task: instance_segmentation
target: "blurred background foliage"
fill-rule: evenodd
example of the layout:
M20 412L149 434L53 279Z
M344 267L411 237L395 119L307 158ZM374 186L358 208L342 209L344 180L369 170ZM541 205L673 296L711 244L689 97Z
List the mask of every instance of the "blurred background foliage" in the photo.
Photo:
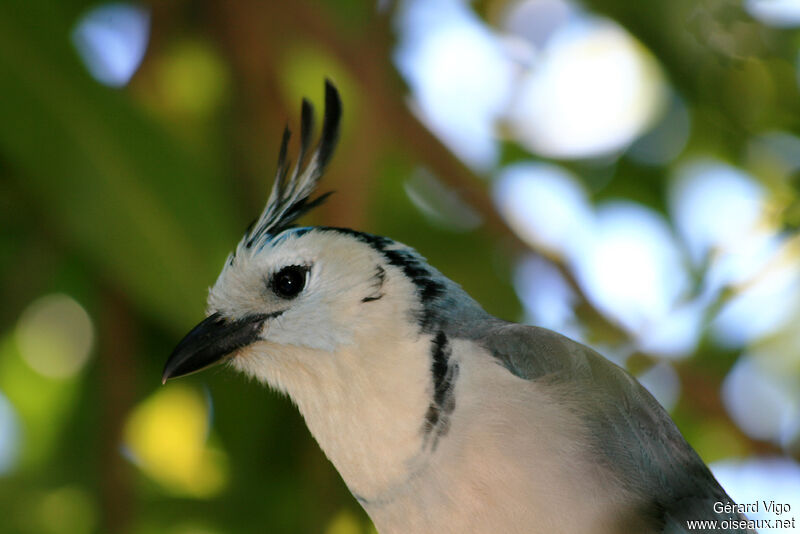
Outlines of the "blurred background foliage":
M283 124L297 125L300 98L307 95L321 108L322 80L330 76L343 94L345 114L342 142L323 186L339 192L308 221L384 234L414 246L497 316L552 328L590 344L639 377L671 413L683 432L736 500L774 499L800 510L800 194L800 3L796 0L481 0L377 0L98 3L80 0L6 0L0 3L0 444L0 533L133 533L206 534L276 532L368 533L373 529L287 400L222 368L161 387L160 368L182 334L203 316L205 294L241 233L266 199Z

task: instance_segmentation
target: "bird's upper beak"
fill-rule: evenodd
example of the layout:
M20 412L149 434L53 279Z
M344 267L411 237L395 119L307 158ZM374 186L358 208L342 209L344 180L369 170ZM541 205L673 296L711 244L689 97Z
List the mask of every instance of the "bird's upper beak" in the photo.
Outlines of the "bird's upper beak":
M194 327L178 344L167 361L162 376L162 383L171 378L175 378L199 371L219 362L235 351L247 346L257 340L263 324L269 314L257 314L234 320L225 319L218 313L214 313Z

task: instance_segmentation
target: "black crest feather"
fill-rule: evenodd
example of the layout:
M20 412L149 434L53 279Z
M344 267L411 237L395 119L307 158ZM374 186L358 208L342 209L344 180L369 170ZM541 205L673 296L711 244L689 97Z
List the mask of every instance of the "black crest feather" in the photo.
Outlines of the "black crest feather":
M260 216L245 234L241 244L250 249L254 244L291 226L295 220L323 202L330 193L324 194L314 199L310 199L335 149L339 136L342 108L339 93L330 80L325 81L325 109L321 136L315 151L307 157L314 127L314 109L308 100L303 99L301 113L300 148L297 161L290 173L291 163L287 158L288 144L291 134L288 127L285 128L278 157L278 164L274 184L266 205Z

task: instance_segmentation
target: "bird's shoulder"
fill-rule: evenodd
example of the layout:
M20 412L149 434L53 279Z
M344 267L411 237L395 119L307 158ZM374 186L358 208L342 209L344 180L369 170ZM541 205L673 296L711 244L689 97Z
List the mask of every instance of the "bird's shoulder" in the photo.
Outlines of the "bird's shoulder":
M703 461L685 439L667 412L649 392L628 372L589 347L548 329L512 323L496 322L485 328L476 339L499 363L516 376L552 388L554 402L560 402L583 421L589 437L589 448L594 460L616 475L618 482L636 494L648 496L641 512L652 516L652 521L666 532L682 532L687 520L717 519L741 519L737 514L716 514L713 510L714 502L732 502Z

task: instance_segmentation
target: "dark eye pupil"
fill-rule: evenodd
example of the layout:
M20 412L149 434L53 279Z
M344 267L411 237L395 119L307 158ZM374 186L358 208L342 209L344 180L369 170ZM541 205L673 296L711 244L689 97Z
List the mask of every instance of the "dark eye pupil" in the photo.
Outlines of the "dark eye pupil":
M272 287L276 294L284 298L294 298L301 292L305 285L306 279L307 268L302 266L289 266L283 268L274 275L272 281Z

